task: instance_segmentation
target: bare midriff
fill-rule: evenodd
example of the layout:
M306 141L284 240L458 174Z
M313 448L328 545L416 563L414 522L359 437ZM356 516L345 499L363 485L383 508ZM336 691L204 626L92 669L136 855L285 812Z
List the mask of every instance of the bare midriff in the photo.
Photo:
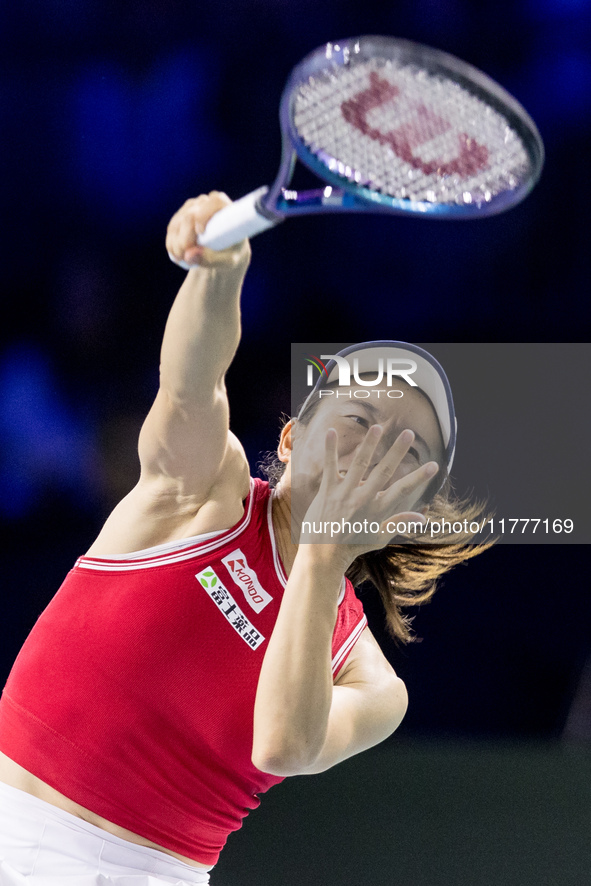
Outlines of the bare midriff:
M197 868L207 869L211 867L152 842L99 816L69 799L0 752L0 782L28 793L93 825L113 835L132 843L158 850Z

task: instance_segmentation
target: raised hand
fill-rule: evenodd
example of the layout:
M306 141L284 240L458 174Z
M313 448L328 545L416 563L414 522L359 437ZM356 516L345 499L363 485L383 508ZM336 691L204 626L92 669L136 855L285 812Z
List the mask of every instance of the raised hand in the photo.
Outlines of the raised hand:
M196 266L211 267L233 266L250 257L249 242L245 240L225 250L215 251L199 245L198 239L212 216L232 202L228 196L221 192L213 191L208 194L187 200L171 219L167 229L166 248L172 261L187 271Z
M338 434L332 427L326 434L324 467L320 487L303 520L300 540L302 544L317 543L339 546L339 556L350 563L362 553L384 547L396 533L396 524L425 523L425 517L421 510L416 510L426 489L438 470L438 463L431 461L397 479L393 479L414 439L413 430L405 429L379 462L372 467L373 457L383 432L380 425L372 425L357 451L344 477L338 468Z

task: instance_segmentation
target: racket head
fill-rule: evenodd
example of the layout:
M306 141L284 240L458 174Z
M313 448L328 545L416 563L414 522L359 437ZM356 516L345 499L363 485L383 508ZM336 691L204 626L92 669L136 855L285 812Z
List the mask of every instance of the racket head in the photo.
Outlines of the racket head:
M280 115L282 129L301 162L327 183L354 196L357 210L418 214L444 218L470 218L497 214L517 204L529 193L539 178L544 158L543 143L533 120L511 95L483 72L445 52L406 40L376 36L366 36L329 43L312 52L293 69L281 98Z

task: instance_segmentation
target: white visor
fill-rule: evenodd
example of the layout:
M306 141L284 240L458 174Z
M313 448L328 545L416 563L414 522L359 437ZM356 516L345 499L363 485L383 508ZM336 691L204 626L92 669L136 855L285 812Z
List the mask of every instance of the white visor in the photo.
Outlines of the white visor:
M415 345L403 342L389 341L374 341L357 344L344 349L335 355L321 355L321 359L329 358L322 373L299 411L298 418L302 416L317 392L330 383L352 384L356 381L355 377L364 374L381 374L388 381L395 377L417 387L430 400L438 419L445 448L447 473L451 469L455 451L457 424L450 385L443 368L431 354Z

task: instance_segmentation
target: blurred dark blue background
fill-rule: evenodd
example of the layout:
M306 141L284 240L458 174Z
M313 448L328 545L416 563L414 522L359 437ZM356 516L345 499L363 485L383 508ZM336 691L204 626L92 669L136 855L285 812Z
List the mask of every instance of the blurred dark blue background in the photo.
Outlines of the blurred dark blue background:
M0 63L3 230L0 246L4 297L0 357L0 505L2 601L0 660L2 682L29 629L78 555L88 547L110 509L136 481L135 437L156 390L159 346L166 314L183 276L163 251L168 219L186 198L217 187L235 198L273 179L279 158L278 104L285 78L303 55L328 40L373 33L405 37L442 48L484 69L522 102L540 127L548 155L540 185L521 206L498 218L464 223L377 217L326 217L293 221L257 239L244 296L244 340L228 378L233 429L243 441L254 468L260 451L275 447L281 411L289 411L289 344L293 341L346 341L389 338L413 341L583 341L588 339L590 267L588 208L590 200L591 0L402 0L394 5L373 0L187 2L183 0L23 0L0 8ZM435 601L419 613L414 626L424 642L399 651L383 637L381 611L370 591L363 596L372 625L409 688L411 703L401 734L556 739L563 733L591 642L587 546L498 547L447 577ZM581 494L581 461L587 457L565 431L565 457L573 462L573 497ZM581 409L588 409L590 379L580 379Z

